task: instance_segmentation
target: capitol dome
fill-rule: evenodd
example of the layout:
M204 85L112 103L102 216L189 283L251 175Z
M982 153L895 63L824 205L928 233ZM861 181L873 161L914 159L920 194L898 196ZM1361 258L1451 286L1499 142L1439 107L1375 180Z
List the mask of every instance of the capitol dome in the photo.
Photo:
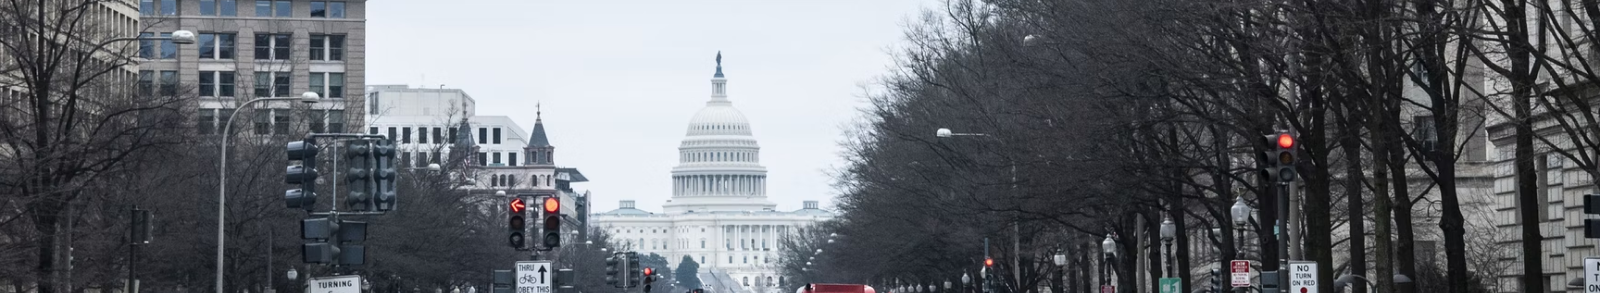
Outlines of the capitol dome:
M760 164L760 147L752 133L750 123L744 114L734 108L726 93L726 79L722 72L719 52L716 72L711 80L712 90L710 99L689 121L686 135L679 147L679 164L673 168L673 200L663 207L670 213L696 211L760 211L773 208L774 204L766 200L766 168Z
M748 136L752 135L749 122L741 112L732 106L725 96L708 101L706 106L697 112L689 122L687 132L687 136L718 135L739 135Z

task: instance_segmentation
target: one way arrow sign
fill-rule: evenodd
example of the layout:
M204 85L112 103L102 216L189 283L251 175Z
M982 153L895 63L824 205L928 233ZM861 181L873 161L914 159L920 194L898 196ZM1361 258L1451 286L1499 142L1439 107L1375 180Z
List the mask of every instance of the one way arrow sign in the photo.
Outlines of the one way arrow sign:
M520 261L515 264L517 274L516 289L516 293L553 293L552 279L549 276L552 270L550 261Z

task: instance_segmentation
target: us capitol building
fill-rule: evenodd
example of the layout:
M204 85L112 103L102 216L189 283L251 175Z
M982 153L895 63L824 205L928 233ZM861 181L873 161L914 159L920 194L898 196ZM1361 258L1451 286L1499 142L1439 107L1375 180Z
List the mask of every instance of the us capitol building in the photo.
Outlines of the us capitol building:
M759 162L759 147L752 133L751 125L742 113L733 107L726 94L726 83L718 52L716 72L711 80L712 92L710 99L690 120L686 135L679 148L679 164L672 169L672 195L659 214L638 209L633 200L621 200L619 209L593 215L591 219L595 228L609 232L615 245L645 254L654 253L664 256L675 270L685 255L699 263L701 280L713 292L782 292L793 291L776 287L784 282L778 267L779 240L803 227L832 218L834 213L819 208L817 201L805 201L801 210L779 211L774 203L768 200L766 189L766 169Z

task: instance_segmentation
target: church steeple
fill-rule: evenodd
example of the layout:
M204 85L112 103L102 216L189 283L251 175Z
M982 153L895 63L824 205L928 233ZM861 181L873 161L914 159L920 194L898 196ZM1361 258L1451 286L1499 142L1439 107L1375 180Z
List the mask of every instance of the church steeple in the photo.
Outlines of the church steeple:
M536 102L536 123L532 132L528 143L524 150L525 165L553 165L553 152L554 146L549 143L545 128L542 122L542 104Z

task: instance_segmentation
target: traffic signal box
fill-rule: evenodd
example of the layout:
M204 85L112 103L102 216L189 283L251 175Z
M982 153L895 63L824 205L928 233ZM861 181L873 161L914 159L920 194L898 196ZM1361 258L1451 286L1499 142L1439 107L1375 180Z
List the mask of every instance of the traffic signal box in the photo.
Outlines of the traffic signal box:
M1296 167L1298 139L1295 136L1286 132L1281 132L1276 134L1266 135L1265 140L1269 147L1266 155L1270 162L1267 167L1263 168L1267 173L1268 177L1278 182L1283 183L1293 182L1297 178Z
M302 237L305 241L302 247L304 263L329 264L340 266L358 266L364 264L365 254L364 245L360 244L366 239L366 222L346 220L340 220L334 217L320 217L302 220Z
M525 202L520 198L511 198L508 210L509 221L508 226L509 234L508 241L510 246L518 250L527 250L526 235L527 230L525 217L526 207Z
M553 195L544 198L541 207L543 220L541 233L543 236L542 246L546 249L553 249L559 247L561 243L561 223L560 202L559 197Z
M287 167L285 183L299 186L285 191L285 202L287 208L296 209L312 210L316 202L316 180L318 176L316 169L318 149L313 140L308 140L289 142L286 147L287 158L292 163ZM300 161L298 165L292 164L293 161Z
M1600 214L1600 194L1585 194L1583 201L1585 214L1593 215ZM1600 238L1600 219L1590 219L1584 219L1584 238Z

